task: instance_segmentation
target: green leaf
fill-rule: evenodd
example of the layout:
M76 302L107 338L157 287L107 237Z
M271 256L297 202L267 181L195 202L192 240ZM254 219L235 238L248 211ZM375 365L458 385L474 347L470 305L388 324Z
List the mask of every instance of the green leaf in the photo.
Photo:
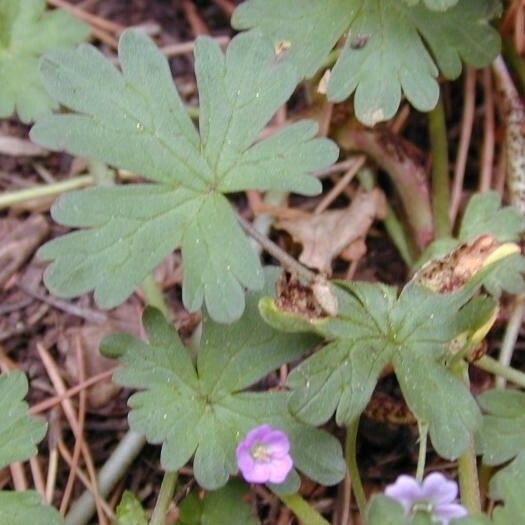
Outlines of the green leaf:
M316 138L317 126L309 121L296 122L267 139L258 141L259 133L293 92L298 78L292 65L277 60L271 42L254 34L239 35L230 43L225 57L215 42L205 36L196 40L196 72L200 103L199 132L195 129L175 89L167 61L151 41L140 32L126 31L118 44L122 74L92 46L84 45L75 50L47 55L41 66L49 93L73 113L54 115L40 119L31 131L32 140L51 149L66 151L138 173L155 183L83 190L63 196L51 210L56 222L72 227L89 229L69 234L44 246L38 255L52 262L45 275L46 286L57 295L70 298L93 289L98 305L108 308L119 305L172 250L181 247L184 262L183 299L187 309L197 311L204 301L212 318L223 323L239 319L244 307L244 289L261 289L262 277L260 262L241 229L224 194L248 189L293 191L309 195L320 192L322 184L309 174L331 164L338 156L337 147L328 139Z
M39 58L46 52L75 45L87 37L88 27L61 9L45 13L45 0L0 0L0 76L2 80L0 87L0 118L10 117L15 111L23 122L27 123L57 107L57 103L47 94L38 69Z
M28 417L27 410L27 403L23 400L28 390L28 384L25 375L20 372L0 375L0 469L15 461L25 461L37 453L36 445L45 436L47 425L43 422L37 421Z
M500 3L493 0L470 0L457 3L452 0L427 0L423 6L421 2L386 2L382 0L293 0L285 3L280 0L249 0L239 5L231 21L237 29L255 29L271 38L275 43L286 42L288 60L295 64L302 76L311 77L322 66L328 54L342 35L346 33L348 37L328 81L328 98L335 102L342 101L355 92L355 109L357 117L368 126L391 118L399 108L402 92L419 111L430 111L437 102L439 93L437 65L445 77L452 79L459 77L462 60L474 67L483 67L491 63L499 52L500 42L498 33L488 24ZM429 11L428 7L435 9L448 9L444 11Z
M39 494L33 491L16 492L6 491L0 491L0 522L3 525L18 525L22 524L41 525L63 525L63 520L57 510L50 506L42 504Z
M260 522L252 516L252 509L245 499L249 492L247 486L238 480L232 479L222 488L218 490L206 493L203 499L200 499L196 492L192 492L180 503L180 516L179 520L182 525L216 525L224 523L230 525L256 525Z
M403 507L396 501L383 495L375 495L371 500L368 507L366 515L366 521L367 525L407 525L408 521L405 516Z
M489 191L475 194L470 199L462 219L458 237L461 242L470 242L482 235L491 235L500 242L518 241L521 233L525 231L525 221L517 209L512 206L501 207L501 198L498 192L494 191Z
M297 359L315 344L315 339L304 335L283 334L274 330L262 321L257 310L258 295L251 293L247 299L246 311L239 322L225 327L206 317L203 322L203 331L195 366L188 351L182 344L177 334L166 322L159 312L149 309L145 312L144 323L149 339L149 345L124 335L111 336L103 342L103 352L117 354L125 352L120 359L123 368L115 374L115 379L119 384L143 390L130 398L129 422L132 429L145 434L150 443L162 444L161 463L166 470L178 470L194 455L193 466L195 477L202 487L212 490L225 485L229 477L237 472L234 450L237 444L250 429L262 423L267 423L286 432L290 438L295 466L313 479L324 484L334 484L341 480L346 470L339 442L329 434L299 421L290 415L287 408L288 394L282 391L262 392L246 392L246 388L258 382L270 372L283 364ZM267 285L267 294L274 288L275 275Z
M131 491L125 491L116 510L116 519L113 525L147 525L148 523L147 517L141 504L137 497Z
M525 393L519 391L494 389L483 393L478 398L478 402L485 413L479 435L479 450L483 457L483 462L488 465L498 465L508 461L520 453L525 453Z
M525 514L525 502L523 495L525 492L525 453L521 453L513 462L495 475L491 481L490 486L490 497L495 500L503 501L503 505L499 505L494 509L492 517L494 525L511 525L521 523Z
M447 458L456 458L467 448L470 433L478 428L481 418L479 408L467 387L445 367L450 342L466 330L474 329L480 322L470 309L463 316L461 307L470 299L491 269L487 269L459 292L447 295L438 295L419 285L408 284L398 298L395 289L377 284L339 282L338 298L339 310L337 316L311 321L303 325L303 331L314 331L330 341L326 346L301 363L289 376L288 385L291 389L290 408L301 420L317 425L326 422L335 411L338 425L348 425L358 417L370 399L380 374L387 364L392 364L408 406L420 420L428 422L431 440L439 454ZM285 313L277 324L283 330L288 323L292 331L296 331L299 325L290 313ZM268 301L261 302L264 319L273 324L278 314L277 309L268 317ZM485 319L488 308L482 307L479 314Z

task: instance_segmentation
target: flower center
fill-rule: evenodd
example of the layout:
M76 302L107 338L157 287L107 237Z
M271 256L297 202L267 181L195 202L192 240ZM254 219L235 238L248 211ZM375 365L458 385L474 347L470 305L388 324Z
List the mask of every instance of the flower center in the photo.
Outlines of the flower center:
M261 443L256 443L251 449L250 453L253 459L260 462L270 462L271 458L271 455L266 447Z
M429 514L432 514L434 509L433 504L431 501L427 501L423 500L422 501L418 501L413 504L411 509L411 513L414 514L421 512Z

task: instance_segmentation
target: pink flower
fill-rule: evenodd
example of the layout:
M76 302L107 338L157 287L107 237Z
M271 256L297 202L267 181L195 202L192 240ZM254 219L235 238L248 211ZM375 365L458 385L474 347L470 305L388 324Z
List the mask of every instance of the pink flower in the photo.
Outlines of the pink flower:
M253 483L272 483L276 484L283 483L293 466L293 461L289 453L290 447L289 439L285 433L266 424L264 424L252 429L238 445L236 451L236 458L238 467L246 481Z
M448 525L450 520L463 517L468 514L466 509L457 502L458 488L456 482L447 479L440 473L429 474L420 484L416 479L406 475L399 476L394 484L387 486L385 490L385 495L399 502L403 507L407 516L420 512L426 513L432 517L437 524Z

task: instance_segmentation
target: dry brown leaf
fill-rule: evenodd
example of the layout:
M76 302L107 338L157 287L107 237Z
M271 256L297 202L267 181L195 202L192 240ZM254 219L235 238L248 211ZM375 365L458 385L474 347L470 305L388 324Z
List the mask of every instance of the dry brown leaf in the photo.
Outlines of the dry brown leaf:
M292 219L280 220L275 227L288 231L296 241L303 245L303 250L300 256L300 261L307 266L317 269L327 275L331 274L331 262L348 247L357 241L365 238L369 229L375 218L383 218L385 214L386 204L384 195L378 188L368 193L359 193L348 208L337 210L332 210L317 214L308 214Z
M4 135L0 134L0 154L12 156L45 156L49 154L47 150L40 147L25 139Z
M107 335L117 332L127 332L138 338L141 336L140 329L141 324L139 308L129 303L125 303L112 311L107 322L100 324L93 324L87 323L82 326L72 326L59 336L57 345L60 352L65 355L65 366L70 382L75 385L79 380L79 366L76 355L75 345L80 344L83 357L86 377L90 377L98 374L115 366L115 361L102 356L99 351L100 341ZM118 394L121 388L109 378L99 382L87 390L87 403L92 408L97 408L105 405Z
M7 219L0 220L0 286L3 286L18 270L40 245L49 232L49 224L43 216L35 214L22 221Z

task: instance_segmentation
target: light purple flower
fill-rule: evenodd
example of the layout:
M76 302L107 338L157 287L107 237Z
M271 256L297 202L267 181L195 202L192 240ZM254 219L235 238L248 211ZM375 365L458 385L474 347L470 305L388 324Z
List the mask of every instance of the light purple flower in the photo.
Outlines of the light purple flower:
M457 502L458 488L457 483L448 479L439 472L429 474L420 484L416 479L406 475L399 476L394 484L388 485L385 490L385 495L397 501L402 505L407 516L419 511L427 513L432 516L435 522L444 525L449 525L450 520L463 517L468 514L466 509Z
M274 429L269 424L264 424L252 429L238 445L236 451L237 465L246 481L253 483L272 483L276 484L283 483L293 466L293 461L289 453L290 443L286 434L280 430Z

